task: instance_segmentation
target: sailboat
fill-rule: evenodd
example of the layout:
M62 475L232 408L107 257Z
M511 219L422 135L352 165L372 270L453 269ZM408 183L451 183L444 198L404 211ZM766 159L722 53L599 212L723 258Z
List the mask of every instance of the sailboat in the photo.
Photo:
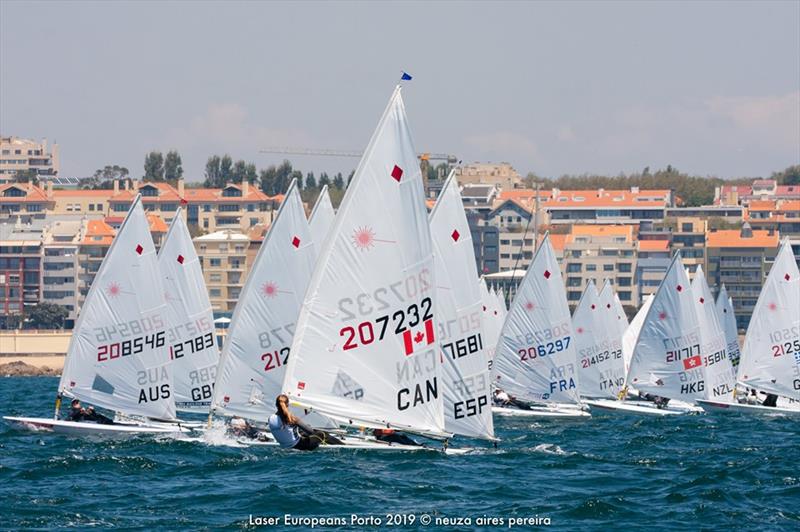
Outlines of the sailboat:
M166 301L167 335L175 404L178 411L195 412L208 412L213 391L219 354L215 335L213 313L202 271L190 234L179 207L171 223L164 242L158 253L158 264L162 279Z
M759 296L749 324L738 368L737 379L742 385L792 401L800 401L800 273L789 242L786 238L782 244ZM697 402L707 411L743 412L756 414L800 416L800 408L791 403L788 407L781 405L774 407L725 401L706 400Z
M717 313L722 323L727 343L728 354L731 362L734 368L738 367L741 351L738 339L738 329L732 299L728 294L725 285L723 284L717 297L716 304Z
M620 393L620 401L600 400L591 403L592 408L610 412L663 416L683 414L702 410L692 404L697 399L706 397L706 372L704 366L704 354L701 349L703 341L695 296L678 252L674 257L649 308L638 336L626 378L626 385ZM661 409L649 401L626 401L629 385L640 392L670 399L670 403Z
M503 319L501 316L502 311L497 306L497 300L493 298L483 279L479 279L478 285L481 296L483 315L482 323L483 329L483 337L486 348L488 369L491 373L495 354Z
M634 318L626 328L622 338L622 343L623 359L625 374L629 371L630 363L633 356L634 349L646 317L653 302L655 295L650 293L645 299L642 305L637 312Z
M442 377L445 429L457 435L491 440L495 440L491 407L491 386L486 346L482 323L484 305L479 285L474 282L478 277L472 240L457 181L451 171L429 216L431 236L433 244L436 287L436 312L438 325L438 339L444 358Z
M521 283L504 323L496 351L493 369L495 386L504 391L517 402L526 404L530 408L521 408L514 406L497 406L492 409L498 414L544 417L589 417L588 413L582 410L578 389L577 363L573 330L561 274L549 236L545 235Z
M125 436L184 431L178 424L169 423L177 420L169 364L169 327L167 307L155 249L140 196L136 196L96 275L79 315L72 335L59 385L54 418L3 417L8 421L31 429L86 436ZM58 419L62 397L73 398L123 414L160 420L165 423L118 423L106 425L82 421L77 422Z
M624 383L624 367L622 358L620 321L614 304L613 291L608 283L604 285L602 293L598 293L594 281L589 281L573 314L573 325L578 364L579 384L581 396L587 398L615 398Z
M283 386L293 405L323 414L345 426L363 429L394 429L445 441L453 435L446 428L443 404L443 358L438 340L435 265L421 174L407 122L400 85L394 91L347 190L327 240L323 246L299 316ZM385 443L365 437L365 446L413 450L421 447Z
M217 369L217 379L211 403L211 414L234 416L263 421L275 411L274 400L281 391L297 319L314 267L317 254L296 182L293 180L256 256L235 309Z
M328 186L324 185L309 216L309 224L312 238L318 252L326 239L335 218L335 212L329 196Z

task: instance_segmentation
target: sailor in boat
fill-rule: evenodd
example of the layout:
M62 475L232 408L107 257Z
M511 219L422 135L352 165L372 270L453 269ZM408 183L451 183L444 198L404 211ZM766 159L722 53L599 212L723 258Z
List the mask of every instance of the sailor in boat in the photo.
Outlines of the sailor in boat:
M269 439L266 434L260 431L246 420L240 417L234 416L230 421L228 427L228 431L232 436L240 438L245 438L262 441L268 441Z
M326 432L321 430L315 430L302 420L293 415L289 409L289 397L281 393L276 399L277 412L269 417L268 425L273 437L281 447L299 450L316 450L321 444L332 445L343 445L342 441Z
M422 445L403 433L399 433L392 429L374 429L373 432L374 439L389 443L395 443L403 445L416 446Z
M83 408L80 401L76 398L71 401L71 407L68 416L68 421L80 422L84 422L86 421L109 425L113 424L113 420L95 411L93 407Z
M639 398L644 401L652 402L657 408L661 409L665 408L668 404L670 399L665 397L659 396L654 394L639 392Z
M500 407L513 407L524 410L531 410L530 405L511 396L503 390L498 388L495 388L493 397L494 405Z
M777 402L778 396L775 394L766 394L766 398L764 400L761 404L761 406L768 407L777 407Z

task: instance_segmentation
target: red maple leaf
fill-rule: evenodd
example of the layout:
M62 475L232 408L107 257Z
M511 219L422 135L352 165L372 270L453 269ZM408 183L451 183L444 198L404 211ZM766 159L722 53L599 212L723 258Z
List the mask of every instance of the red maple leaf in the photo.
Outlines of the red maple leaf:
M425 336L420 330L414 337L414 341L417 343L421 343L425 337Z

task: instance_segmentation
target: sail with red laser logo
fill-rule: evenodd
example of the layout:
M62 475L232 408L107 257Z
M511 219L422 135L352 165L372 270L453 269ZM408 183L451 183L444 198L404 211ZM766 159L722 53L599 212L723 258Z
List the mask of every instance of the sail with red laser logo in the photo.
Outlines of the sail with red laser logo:
M410 135L400 88L396 87L349 186L322 251L302 307L283 386L293 403L314 410L349 425L393 428L445 437L441 355L436 332L436 297L432 243L419 165Z
M168 420L176 419L169 364L167 336L167 308L155 250L140 195L133 202L95 277L80 313L71 338L59 386L59 393L99 406L128 414Z
M258 252L236 307L220 359L212 406L214 412L258 419L263 419L274 411L275 398L281 391L297 318L314 266L317 255L296 182L293 180Z
M475 283L477 272L473 244L456 177L452 173L446 181L430 214L430 226L434 250L438 325L438 338L444 357L442 383L446 431L461 435L494 440L487 347L483 332L483 303L479 285Z
M549 236L545 235L520 285L505 321L500 337L493 367L496 386L519 400L536 402L579 403L577 364L572 323L561 273Z
M770 393L800 400L800 273L789 242L786 238L781 246L757 301L748 327L738 371L738 381L748 386Z
M209 411L219 356L215 335L213 313L202 271L190 234L179 208L176 212L157 257L167 303L167 340L171 362L170 370L173 380L173 389L176 408L181 411Z

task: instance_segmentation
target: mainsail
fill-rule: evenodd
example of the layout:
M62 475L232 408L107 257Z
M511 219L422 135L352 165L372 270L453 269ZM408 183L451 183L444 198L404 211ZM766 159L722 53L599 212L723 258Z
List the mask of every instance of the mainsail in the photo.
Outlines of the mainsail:
M692 289L678 251L674 257L657 291L651 307L646 317L636 344L628 375L628 383L640 391L692 403L697 399L706 399L706 386L701 347L700 327Z
M330 198L327 184L322 189L312 210L309 217L309 224L312 238L315 244L318 254L326 240L335 218L335 213Z
M726 338L728 354L731 362L734 368L738 367L741 352L738 337L738 329L732 300L728 295L725 285L723 284L717 297L716 304L717 314L721 321Z
M796 263L788 240L784 240L769 273L755 307L748 327L738 371L738 380L744 384L763 391L800 400L800 272Z
M201 267L189 232L179 208L171 224L165 240L158 254L158 263L167 303L167 342L170 358L173 362L170 367L173 381L174 398L177 410L190 411L208 411L213 391L219 354L215 337L213 313Z
M708 398L714 400L726 399L732 400L736 377L728 354L725 333L717 313L714 301L703 271L702 266L698 266L691 284L697 310L701 336L701 353L703 365L706 375L705 387Z
M102 262L88 293L71 338L59 386L59 392L105 408L129 414L168 420L175 419L175 409L168 366L169 362L166 303L155 250L144 210L137 196Z
M624 371L622 361L621 341L618 322L613 303L613 292L607 282L602 291L603 298L598 294L594 281L589 281L573 315L573 326L578 367L580 392L582 396L594 398L614 398L624 383Z
M482 326L483 324L483 334L486 350L489 370L492 371L496 349L502 324L501 311L497 307L497 301L492 296L486 285L485 280L480 279L478 285L481 296L483 315Z
M352 425L386 426L445 437L442 396L440 348L436 338L434 265L431 239L420 170L407 122L401 91L397 86L348 188L326 243L323 247L300 314L284 385L293 402Z
M559 267L549 236L545 235L521 283L505 321L500 337L493 367L496 385L518 399L525 401L548 401L564 403L579 403L577 382L576 353L570 313Z
M445 359L442 378L445 424L446 431L465 436L494 439L487 347L482 325L483 303L479 286L475 282L477 271L472 240L457 181L451 172L429 216L431 234L434 247L438 338Z
M316 255L315 247L296 184L293 180L258 252L235 310L220 360L212 406L215 412L262 419L274 410L274 400L281 390L298 314L313 271Z
M646 317L652 304L654 299L654 295L650 294L645 299L642 305L630 323L625 330L622 337L622 348L625 375L629 372L630 363L632 358L637 341Z

